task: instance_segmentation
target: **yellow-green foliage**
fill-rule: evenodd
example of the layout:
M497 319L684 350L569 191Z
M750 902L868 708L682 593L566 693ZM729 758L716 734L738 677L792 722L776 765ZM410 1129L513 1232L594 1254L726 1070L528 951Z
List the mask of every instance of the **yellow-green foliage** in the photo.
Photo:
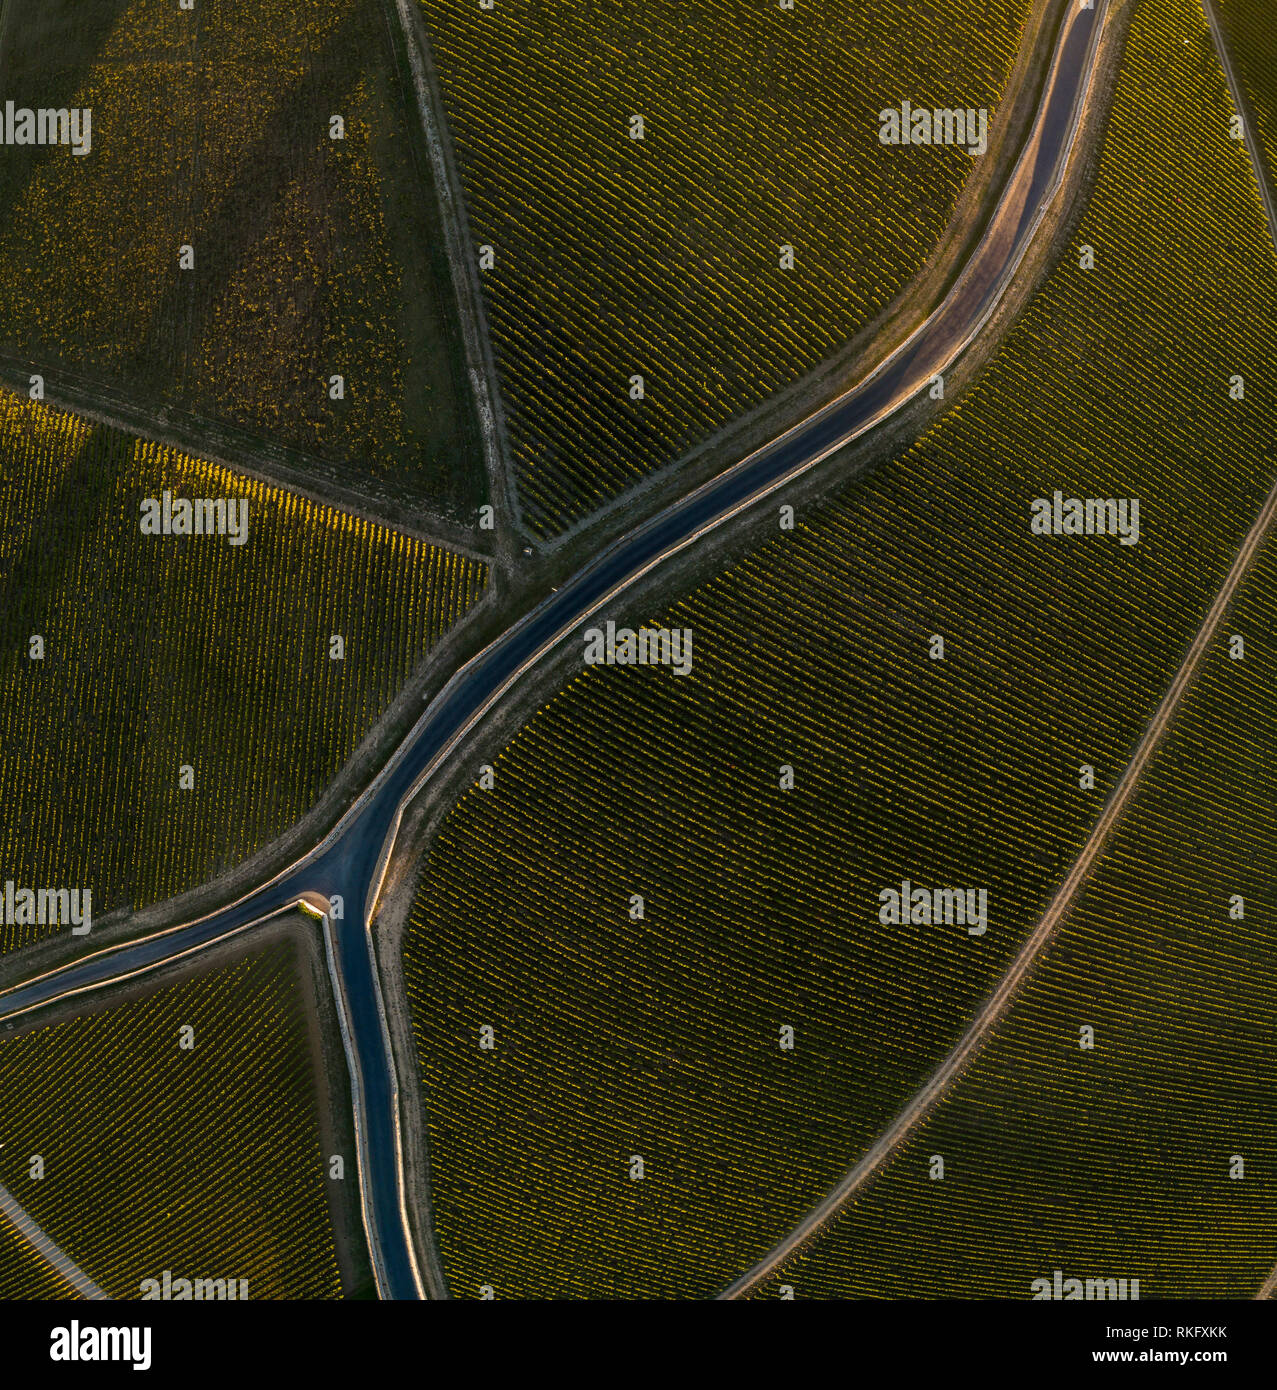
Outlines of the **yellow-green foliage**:
M971 395L907 452L656 620L695 631L694 671L594 667L535 717L498 760L494 789L469 791L442 827L415 905L404 957L431 1119L433 1211L454 1293L492 1283L502 1295L709 1295L744 1270L839 1178L947 1051L1046 904L1133 750L1277 473L1271 450L1277 270L1243 149L1226 136L1227 92L1191 0L1155 0L1136 22L1090 209L1060 264ZM1031 501L1060 487L1068 495L1141 499L1140 541L1031 535ZM988 933L880 923L878 891L906 879L930 887L987 887ZM496 1026L497 1050L477 1049L481 1024ZM628 1180L629 1155L645 1156L647 1177ZM795 1051L779 1050L780 1025L796 1027ZM645 897L644 921L629 920L632 893ZM1230 398L1229 376L1246 377L1245 399ZM945 660L929 660L932 635L945 638ZM1097 769L1093 791L1078 784L1083 763ZM781 765L794 767L794 790L779 790ZM1095 269L1079 269L1082 245L1096 249Z
M222 0L187 13L146 0L51 0L41 45L29 52L19 31L5 55L39 103L56 76L68 104L93 109L94 144L87 158L64 149L7 159L0 186L6 212L0 244L0 342L10 359L57 379L64 370L145 403L164 401L324 460L308 466L351 483L467 514L481 488L446 323L449 290L432 246L433 194L409 148L409 112L394 69L380 0L317 0L300 11L259 0ZM78 66L64 70L57 55L64 40L82 48ZM345 400L330 399L329 378L345 377ZM179 247L193 247L195 268L179 270ZM345 139L329 139L333 114L345 119Z
M477 241L496 247L496 266L483 277L526 519L541 535L553 535L822 361L886 306L932 251L972 161L963 148L883 147L878 112L906 98L918 105L996 108L1027 8L1023 0L918 4L876 0L850 5L800 2L790 11L769 0L658 1L640 6L621 0L503 0L490 10L449 0L423 0ZM631 374L647 379L642 403L628 398ZM630 115L644 116L644 141L629 139ZM781 270L779 251L787 243L795 249L795 269Z
M48 1265L37 1255L14 1228L0 1215L0 1294L6 1301L21 1299L45 1299L75 1296L74 1290Z
M329 1298L341 1296L316 1109L317 1092L293 947L279 944L228 966L101 1012L0 1040L0 1178L49 1237L114 1298L138 1298L142 1281L170 1269L175 1278L247 1278L249 1298ZM32 1154L44 1158L44 1177L29 1176ZM182 1027L194 1029L194 1048L178 1047Z
M1254 1298L1277 1260L1277 1145L1271 1121L1277 1074L1277 860L1273 806L1277 804L1277 601L1277 554L1271 545L1239 597L1227 628L1246 637L1245 659L1229 659L1227 638L1218 640L1199 685L1154 764L1082 899L1007 1018L934 1116L832 1232L782 1272L799 1297L1027 1298L1034 1278L1139 1278L1139 1298ZM929 1179L932 1154L944 1156L944 1181ZM1081 1027L1094 1028L1094 1047L1082 1049ZM1243 898L1240 921L1229 911L1235 894ZM1234 1154L1245 1166L1232 1176Z
M0 564L6 597L0 616L0 805L0 865L21 884L90 887L96 912L160 900L210 877L284 831L310 807L433 645L483 591L485 565L194 460L11 396L0 398ZM140 503L167 490L180 497L248 498L248 540L143 535ZM38 929L4 928L4 945L20 944ZM179 790L181 766L194 767L194 790ZM345 660L330 659L331 636L344 637ZM32 635L43 638L44 659L30 659Z
M378 172L372 162L371 120L384 120L362 79L342 104L347 129L344 142L323 141L277 191L270 212L245 260L231 269L185 371L191 383L215 382L222 411L241 425L322 452L330 439L356 445L370 468L389 477L405 436L403 346L398 337L401 285L386 250ZM245 101L270 109L278 77L262 69L257 93L245 84L215 93L205 116L218 130L217 140L235 146ZM330 400L326 383L333 372L347 378L347 400L339 405ZM362 258L348 254L351 247L367 247L373 253Z
M1225 34L1234 68L1258 125L1258 133L1271 179L1277 179L1277 26L1270 0L1214 0Z

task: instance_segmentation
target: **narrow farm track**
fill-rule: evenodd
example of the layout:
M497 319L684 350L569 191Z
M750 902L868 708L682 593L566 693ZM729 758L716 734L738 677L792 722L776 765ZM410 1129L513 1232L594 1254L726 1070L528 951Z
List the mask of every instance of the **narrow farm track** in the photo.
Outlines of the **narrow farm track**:
M882 1135L830 1193L772 1250L719 1296L724 1299L736 1299L754 1291L810 1240L877 1176L890 1157L945 1096L1009 1008L1030 971L1067 916L1116 825L1138 789L1143 776L1192 683L1237 590L1250 569L1277 516L1277 487L1275 483L1170 686L1077 859L1029 938L960 1041Z
M947 1094L1006 1013L1027 976L1068 915L1115 826L1138 789L1141 780L1194 679L1237 590L1249 572L1277 517L1277 487L1275 483L1169 688L1081 852L1039 923L960 1041L882 1135L826 1197L786 1237L720 1295L720 1299L738 1299L756 1290L816 1235L881 1172L888 1160ZM1258 145L1248 124L1246 142L1274 244L1277 251L1277 204ZM1218 54L1238 111L1245 110L1212 1L1202 0ZM1277 1270L1275 1266L1256 1297L1270 1298L1277 1294Z
M1252 121L1246 120L1244 126L1245 140L1265 209L1269 228L1277 250L1277 197ZM1223 32L1213 0L1202 0L1205 15L1211 30L1213 41L1238 114L1247 113L1248 106L1229 54Z
M276 444L230 424L169 407L137 402L130 394L75 375L66 369L38 368L46 382L43 404L98 425L222 467L317 504L361 516L378 526L485 561L491 560L491 548L480 533L422 511L413 512L370 494L345 487L304 466L323 462ZM0 354L0 387L21 398L27 395L33 364Z
M1277 251L1277 202L1270 174L1251 120L1245 119L1245 140L1265 209L1270 232ZM1213 0L1202 0L1203 8L1212 33L1212 38L1231 93L1236 111L1240 114L1247 113L1248 107L1232 62ZM1257 1300L1270 1299L1277 1295L1277 1265L1275 1265L1256 1295Z
M373 948L371 924L405 808L447 764L468 733L514 692L527 672L578 635L582 626L653 571L894 415L965 352L998 308L1061 189L1093 87L1097 50L1110 13L1109 0L1098 0L1094 9L1071 9L1062 23L1035 120L983 238L940 307L895 351L848 391L611 545L457 671L428 707L372 782L322 840L294 863L234 902L202 918L85 956L0 992L0 1024L201 950L304 899L325 922L326 942L351 1077L364 1222L379 1294L384 1298L418 1299L425 1293L408 1220L397 1074ZM323 910L338 897L346 907L341 916Z
M420 129L427 146L431 170L440 210L465 353L467 373L479 423L490 493L502 519L498 539L507 550L513 542L505 519L517 505L511 482L509 451L504 431L500 394L474 258L458 172L445 144L446 125L438 101L422 9L417 0L394 0L394 18L389 21L403 45L408 62Z

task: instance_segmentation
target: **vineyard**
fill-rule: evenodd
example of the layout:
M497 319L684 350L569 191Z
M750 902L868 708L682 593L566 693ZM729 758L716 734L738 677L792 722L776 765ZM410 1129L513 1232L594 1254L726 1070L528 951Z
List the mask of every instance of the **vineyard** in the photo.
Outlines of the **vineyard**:
M251 0L202 5L189 13L137 0L57 0L31 33L26 19L9 18L5 62L9 96L45 105L51 84L65 102L93 112L93 150L82 159L65 150L10 150L0 177L0 202L7 211L0 243L0 354L18 369L74 378L238 427L252 437L300 452L309 473L470 520L485 488L452 330L447 266L434 225L433 194L412 154L408 109L393 62L381 0L319 0L303 10ZM343 139L329 138L332 115L344 120ZM183 246L194 264L182 269Z
M434 1225L454 1296L501 1296L706 1296L744 1271L830 1187L943 1057L1054 892L1167 686L1277 472L1271 453L1277 269L1244 147L1227 138L1228 94L1200 10L1189 0L1151 0L1137 12L1092 200L1072 244L975 389L906 453L655 620L695 631L696 668L685 680L639 667L593 668L541 711L496 761L495 787L468 791L445 822L424 866L403 955L429 1114ZM1068 495L1140 499L1140 541L1032 535L1030 503L1058 488ZM880 921L879 890L902 883L988 889L988 932ZM1215 914L1222 881L1200 911Z
M7 1301L18 1299L43 1299L71 1297L74 1291L47 1264L38 1257L5 1219L0 1216L0 1297Z
M973 158L962 148L924 145L899 150L879 143L879 111L901 101L995 111L1027 9L1026 0L918 5L882 0L851 6L799 3L792 8L716 0L691 7L663 0L639 8L614 1L476 4L422 0L477 243L493 247L496 263L482 274L486 306L506 406L525 523L541 537L552 537L820 363L875 317L922 266L943 229ZM631 399L633 376L643 377L643 399ZM643 117L643 139L631 138L633 116ZM794 249L793 269L781 268L785 246Z
M1218 652L1081 901L1010 1015L937 1113L840 1223L782 1273L798 1297L1027 1298L1034 1277L1139 1278L1141 1298L1254 1298L1277 1260L1277 1145L1272 1126L1272 1097L1277 1086L1277 874L1273 808L1277 803L1277 654L1270 638L1277 624L1277 556L1271 544L1228 621L1248 642L1242 661ZM929 1178L933 1153L945 1157L944 1181ZM1094 1028L1094 1047L1082 1049L1082 1026Z
M0 398L0 570L8 600L0 619L0 804L0 883L91 889L94 914L163 900L242 860L288 828L311 807L431 648L483 592L487 571L482 564L66 414L3 394ZM175 497L244 499L249 538L143 535L141 504L168 491ZM32 939L40 927L4 926L0 941L6 949Z
M293 947L281 943L217 970L101 1012L0 1040L0 1123L6 1140L0 1152L0 1179L49 1237L113 1298L138 1298L145 1279L247 1279L250 1298L336 1298L342 1295L328 1206L328 1157L321 1148L316 1093ZM43 1160L43 1177L31 1177L35 1154Z
M1214 0L1230 51L1230 55L1244 93L1258 124L1257 136L1264 153L1270 180L1277 178L1277 30L1274 26L1271 6L1264 0Z

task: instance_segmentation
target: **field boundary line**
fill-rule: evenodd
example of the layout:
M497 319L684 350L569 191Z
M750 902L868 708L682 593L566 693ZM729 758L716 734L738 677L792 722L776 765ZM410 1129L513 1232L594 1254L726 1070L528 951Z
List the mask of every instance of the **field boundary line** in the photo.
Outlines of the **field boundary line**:
M754 1266L719 1295L721 1299L736 1299L756 1288L830 1221L862 1187L866 1186L945 1095L1006 1012L1021 985L1068 914L1109 837L1138 788L1145 771L1194 680L1237 589L1248 572L1277 515L1277 487L1274 483L1172 682L1081 851L1041 919L962 1038L886 1130L856 1164L805 1218Z
M1210 29L1219 61L1231 93L1235 112L1242 121L1245 140L1252 164L1260 196L1266 212L1269 231L1277 252L1277 202L1271 184L1266 161L1255 132L1255 122L1250 119L1250 106L1233 67L1213 0L1202 0L1203 9Z
M38 1226L8 1189L0 1184L0 1213L26 1242L31 1249L86 1299L110 1301L110 1296L104 1291Z
M1274 196L1267 164L1257 140L1249 103L1234 70L1213 0L1202 0L1203 9L1210 27L1215 48L1232 96L1235 111L1243 123L1245 140L1253 167L1259 191L1267 216L1269 230L1277 252L1277 200ZM1277 1295L1277 1265L1274 1266L1255 1296L1255 1300L1268 1300Z
M528 538L514 476L499 379L476 260L477 247L471 232L462 179L453 150L442 90L421 6L414 0L387 0L394 8L416 99L419 126L426 143L453 286L453 294L488 482L489 501L504 516L499 530L497 559L509 562L518 541Z
M244 433L228 422L139 399L62 370L44 368L45 394L40 404L50 410L74 416L93 428L102 428L173 451L192 460L225 469L239 479L255 481L275 490L298 496L316 506L360 519L383 529L493 567L497 558L494 550L484 548L465 527L427 509L412 510L408 504L374 496L320 474L308 475L300 467L307 460L324 467L327 461L267 440L232 437ZM0 356L0 390L25 403L30 370L9 357ZM283 451L291 460L275 456Z
M1246 576L1277 515L1277 485L1275 481L1172 682L1079 855L1038 924L967 1031L889 1127L808 1215L758 1262L717 1296L724 1301L739 1298L754 1290L823 1229L878 1172L939 1103L1006 1012L1024 980L1068 914L1114 828L1138 788L1140 781L1194 678L1239 585ZM1277 212L1248 130L1248 145L1268 218L1268 229L1277 252ZM1210 0L1202 0L1220 55L1220 62L1236 103L1238 97ZM1258 1297L1271 1297L1277 1290L1277 1270L1275 1266Z

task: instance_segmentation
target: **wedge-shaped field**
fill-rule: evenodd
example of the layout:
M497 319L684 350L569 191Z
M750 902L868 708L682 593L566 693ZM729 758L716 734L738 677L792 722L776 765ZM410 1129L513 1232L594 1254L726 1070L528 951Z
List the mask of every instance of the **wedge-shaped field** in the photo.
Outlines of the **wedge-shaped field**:
M454 1294L491 1284L500 1295L710 1295L748 1268L843 1174L946 1053L1052 896L1190 644L1277 472L1271 453L1277 272L1245 151L1220 133L1227 89L1190 0L1154 0L1137 15L1092 201L1072 244L978 386L914 448L657 619L694 633L693 670L595 666L540 712L496 761L495 787L468 791L444 824L425 867L404 954L430 1121L432 1211ZM1033 534L1033 500L1064 496L1139 499L1139 539ZM882 889L915 886L988 890L986 929L880 921ZM479 1049L482 1026L495 1029L495 1049Z
M485 565L65 414L0 394L0 562L5 600L0 609L0 805L0 885L88 889L96 916L121 906L139 907L201 883L280 834L309 809L436 641L483 591ZM165 492L173 499L223 501L228 518L246 516L247 536L143 534L144 504L151 498L163 516ZM11 921L0 930L6 948L50 929Z
M280 943L228 965L96 1013L0 1039L0 1179L38 1225L90 1278L114 1298L139 1298L146 1280L218 1280L246 1280L248 1298L334 1298L342 1295L330 1209L328 1157L320 1141L319 1096L294 946ZM356 1182L351 1161L345 1181Z
M842 1221L781 1272L798 1297L1023 1298L1054 1290L1057 1269L1063 1294L1112 1298L1107 1282L1087 1293L1086 1281L1139 1280L1138 1298L1254 1298L1277 1262L1277 1142L1271 1120L1277 1073L1277 862L1273 806L1277 803L1277 647L1277 552L1270 543L1213 650L1199 687L1152 767L1087 890L1007 1017L940 1107ZM1229 657L1234 633L1245 639L1244 659ZM931 1178L933 1154L944 1158L943 1180Z
M288 461L309 475L469 519L485 488L451 328L451 293L426 160L419 155L381 0L317 0L300 8L250 0L221 0L186 11L145 0L45 0L38 21L10 6L3 36L7 97L22 105L92 110L92 149L10 147L0 173L0 354L8 366L154 406L161 404L237 427L248 441L288 448ZM330 139L334 115L344 122L344 139Z
M1257 133L1264 152L1270 180L1277 176L1277 31L1271 6L1264 0L1213 0L1227 41L1231 58L1257 126Z
M882 145L879 112L908 99L915 106L995 111L1027 10L1026 0L998 0L979 6L945 0L924 7L888 0L845 6L799 2L793 8L719 0L689 6L665 0L639 7L614 0L480 6L422 0L465 186L474 239L495 251L482 283L511 434L524 522L542 538L557 534L830 356L889 303L931 253L973 161L962 146ZM643 400L631 400L633 376L643 377ZM783 247L793 250L793 269L782 268ZM630 138L639 115L643 139Z

